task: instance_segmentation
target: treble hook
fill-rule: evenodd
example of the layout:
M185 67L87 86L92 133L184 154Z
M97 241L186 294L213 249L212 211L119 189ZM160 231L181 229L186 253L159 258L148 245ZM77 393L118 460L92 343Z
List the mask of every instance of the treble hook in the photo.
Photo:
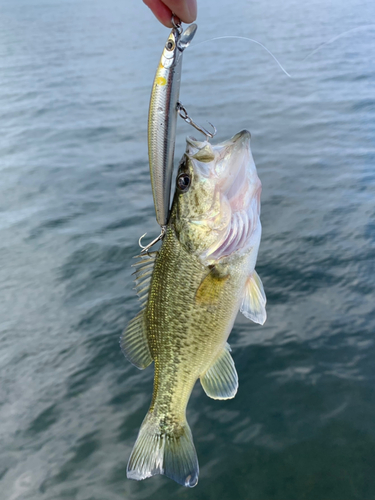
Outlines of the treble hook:
M188 115L188 113L186 109L181 102L177 102L177 110L179 114L184 120L186 122L194 127L194 128L202 133L206 136L207 141L211 138L212 138L216 135L217 131L216 127L210 122L208 122L211 126L213 128L213 132L210 132L204 128L195 123L192 118Z
M155 244L164 237L164 236L166 232L166 226L161 226L161 231L160 235L156 238L150 243L146 246L144 246L142 245L141 240L145 237L147 233L146 233L139 238L139 245L142 249L141 254L146 253L148 253L148 250Z

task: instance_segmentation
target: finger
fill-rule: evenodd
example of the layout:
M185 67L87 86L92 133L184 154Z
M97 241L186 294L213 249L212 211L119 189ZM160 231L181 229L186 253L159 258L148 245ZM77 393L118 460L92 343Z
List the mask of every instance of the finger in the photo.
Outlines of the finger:
M148 6L151 10L157 19L165 26L171 28L172 26L171 17L172 19L172 13L170 9L160 0L143 0L144 4Z
M190 23L196 20L197 14L197 4L196 0L163 0L166 6L178 17L179 17L182 22L186 23Z

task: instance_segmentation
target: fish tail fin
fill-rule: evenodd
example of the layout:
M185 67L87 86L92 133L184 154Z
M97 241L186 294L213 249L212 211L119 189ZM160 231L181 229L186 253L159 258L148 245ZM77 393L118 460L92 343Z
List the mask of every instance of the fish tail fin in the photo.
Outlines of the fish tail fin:
M193 442L191 431L186 420L181 424L174 426L173 430L164 431L161 427L160 420L155 417L152 412L149 412L144 419L130 457L127 468L127 477L131 479L142 480L157 474L163 474L182 485L190 487L194 487L198 483L199 466L195 448Z

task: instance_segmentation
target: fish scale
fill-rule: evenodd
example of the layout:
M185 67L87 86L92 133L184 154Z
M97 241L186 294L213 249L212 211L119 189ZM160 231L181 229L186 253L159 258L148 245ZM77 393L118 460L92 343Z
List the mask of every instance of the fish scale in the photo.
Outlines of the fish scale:
M261 233L258 201L261 186L250 151L250 133L243 131L224 143L214 146L188 138L186 152L180 164L172 209L160 250L140 257L135 275L137 291L144 307L138 315L130 322L121 339L123 352L132 363L142 370L154 362L154 388L149 410L142 424L128 464L127 476L139 480L157 474L163 474L186 486L193 487L198 482L199 466L191 432L186 419L186 408L194 385L199 378L206 395L215 399L234 398L238 387L238 378L227 340L239 309L247 317L263 325L266 318L264 289L255 269ZM245 214L246 230L240 211Z
M222 291L215 307L204 305L198 306L195 299L196 292L203 280L211 271L203 266L197 257L192 256L180 245L173 228L169 226L161 251L156 259L145 316L148 330L153 332L150 344L150 350L155 363L155 377L153 401L151 407L153 411L162 408L172 421L184 420L186 406L192 389L197 379L210 365L227 336L229 318L230 328L237 312L240 298L238 291L242 289L246 276L232 276ZM169 304L173 304L173 315L171 318L171 310ZM194 369L192 369L191 361L194 356ZM188 267L189 273L185 273Z

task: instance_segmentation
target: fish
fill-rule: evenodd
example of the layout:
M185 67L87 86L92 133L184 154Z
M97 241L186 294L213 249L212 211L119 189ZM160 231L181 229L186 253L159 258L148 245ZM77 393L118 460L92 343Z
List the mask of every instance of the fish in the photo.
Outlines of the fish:
M238 386L238 376L227 340L239 310L254 323L263 324L266 319L266 299L263 286L255 268L261 236L260 207L261 186L250 148L250 133L245 129L228 140L213 146L207 140L200 142L188 136L186 149L179 166L171 214L160 250L140 255L134 265L136 288L143 308L129 323L120 341L125 356L139 369L144 369L154 361L154 384L151 405L142 424L128 463L127 478L139 480L162 473L182 485L193 487L198 483L199 466L191 431L186 419L186 408L193 388L198 378L206 394L213 399L229 399L235 396Z
M149 108L148 125L148 148L150 175L157 222L162 227L166 225L168 219L173 168L175 143L176 136L177 106L180 88L183 52L188 47L196 32L197 24L190 24L184 32L177 25L173 28L164 47L155 76L152 88Z

